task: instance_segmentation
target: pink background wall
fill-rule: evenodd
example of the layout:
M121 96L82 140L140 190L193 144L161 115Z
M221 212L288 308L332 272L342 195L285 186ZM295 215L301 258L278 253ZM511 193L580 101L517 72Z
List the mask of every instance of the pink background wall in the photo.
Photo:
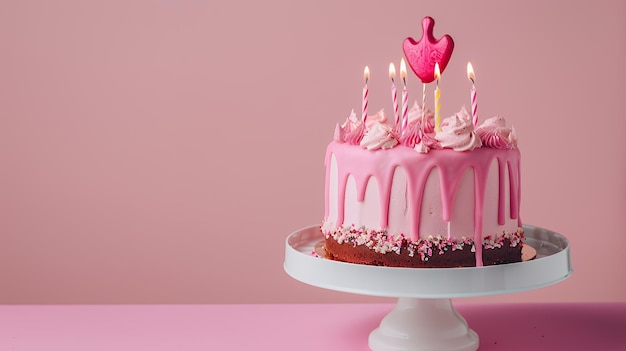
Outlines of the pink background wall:
M157 0L153 1L4 1L0 3L0 303L200 303L357 302L386 300L317 289L291 279L283 272L284 238L295 229L320 223L323 215L323 155L336 123L343 121L352 108L359 109L363 66L371 66L370 107L391 109L387 66L401 58L401 42L406 36L420 37L422 17L434 16L436 37L448 33L454 37L457 47L442 80L442 113L446 117L469 103L469 85L464 69L470 60L476 71L481 116L503 115L518 131L523 158L523 222L564 233L571 241L575 274L563 283L535 291L466 301L626 301L626 280L621 268L624 264L626 196L626 98L626 4L622 1L482 1L470 2L406 1L316 1L304 2L281 0L231 2ZM411 100L420 97L421 87L413 74L408 78Z

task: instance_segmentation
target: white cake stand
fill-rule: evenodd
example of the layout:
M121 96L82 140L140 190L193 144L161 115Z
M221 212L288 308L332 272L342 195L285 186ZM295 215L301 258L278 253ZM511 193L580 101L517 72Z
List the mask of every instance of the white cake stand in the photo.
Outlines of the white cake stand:
M294 232L287 237L284 268L289 275L302 282L322 288L358 294L393 297L399 297L396 307L382 319L380 326L369 334L369 346L374 351L423 350L478 350L479 336L467 326L467 321L452 307L451 298L481 296L511 293L540 288L562 281L572 274L569 243L564 236L546 229L525 225L526 244L537 250L537 257L530 261L492 266L459 268L406 268L384 267L345 263L314 256L312 252L316 250L323 238L318 226L310 226Z

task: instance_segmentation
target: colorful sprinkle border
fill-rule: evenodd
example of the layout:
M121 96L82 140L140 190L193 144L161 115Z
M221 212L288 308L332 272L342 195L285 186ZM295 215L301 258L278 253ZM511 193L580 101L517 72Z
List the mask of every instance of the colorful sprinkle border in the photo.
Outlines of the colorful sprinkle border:
M474 241L472 237L450 238L446 238L440 235L434 236L430 236L426 239L418 239L416 242L406 238L404 234L400 234L396 236L389 235L386 230L376 230L371 228L350 226L336 228L334 225L325 221L321 226L321 231L327 239L331 237L340 244L348 243L352 243L354 247L364 245L378 253L385 254L391 252L399 254L404 250L408 250L409 256L414 257L416 253L421 259L424 262L435 253L442 254L447 251L463 250L465 245L471 245L471 252L475 252ZM523 229L520 226L515 233L504 233L494 236L489 235L483 239L483 249L491 249L500 248L506 245L513 247L520 245L524 239Z

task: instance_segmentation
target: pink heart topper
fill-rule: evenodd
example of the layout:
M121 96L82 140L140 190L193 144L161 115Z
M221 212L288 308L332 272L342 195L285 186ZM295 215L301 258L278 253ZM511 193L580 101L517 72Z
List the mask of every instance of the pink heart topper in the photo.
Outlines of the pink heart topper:
M406 38L403 43L403 50L409 65L415 74L421 79L423 83L429 83L435 80L434 68L436 63L438 63L442 74L450 59L454 47L454 43L451 37L447 34L437 41L433 35L434 19L430 17L425 17L422 22L423 31L422 38L417 42L411 37Z

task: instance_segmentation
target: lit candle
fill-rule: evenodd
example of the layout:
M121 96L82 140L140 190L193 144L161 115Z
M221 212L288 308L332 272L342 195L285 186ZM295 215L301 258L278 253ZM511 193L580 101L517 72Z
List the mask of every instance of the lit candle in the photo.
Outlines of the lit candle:
M362 101L362 120L364 123L367 117L368 99L368 82L370 75L369 67L367 65L364 70L364 77L365 83L363 88Z
M471 63L469 62L468 61L467 67L467 71L468 79L472 82L471 97L471 107L472 119L474 127L476 127L478 123L477 108L477 104L475 84L475 76L473 68Z
M436 133L441 131L441 125L440 127L441 122L440 111L440 96L439 81L441 77L440 69L438 63L435 63L435 70L434 74L436 79L435 100L435 129Z
M395 124L397 127L399 120L398 105L397 96L397 92L395 84L395 78L396 74L395 65L392 63L390 63L389 68L389 76L392 82L391 89L393 106L394 110Z
M407 72L406 65L403 57L400 64L400 74L403 81L402 100L402 134L404 134L408 123L408 93L406 85Z

